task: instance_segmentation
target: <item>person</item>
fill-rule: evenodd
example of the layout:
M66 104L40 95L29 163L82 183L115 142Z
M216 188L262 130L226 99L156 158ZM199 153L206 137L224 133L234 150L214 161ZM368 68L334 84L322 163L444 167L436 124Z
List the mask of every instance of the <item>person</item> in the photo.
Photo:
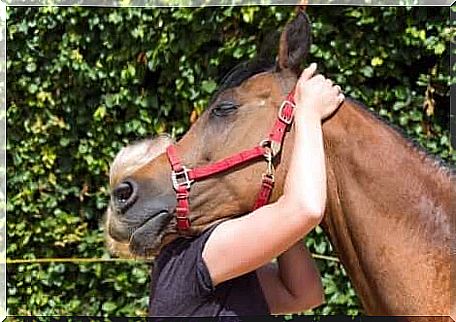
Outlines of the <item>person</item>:
M301 240L321 221L324 212L326 199L326 176L321 121L333 113L345 98L339 87L321 75L315 75L317 64L312 64L302 72L296 86L295 97L296 107L294 119L295 135L292 155L283 194L277 201L235 219L230 219L209 228L199 236L192 239L180 238L163 247L156 259L152 274L149 312L150 316L251 316L302 312L320 305L325 301L319 272L309 252ZM277 262L271 261L277 257Z

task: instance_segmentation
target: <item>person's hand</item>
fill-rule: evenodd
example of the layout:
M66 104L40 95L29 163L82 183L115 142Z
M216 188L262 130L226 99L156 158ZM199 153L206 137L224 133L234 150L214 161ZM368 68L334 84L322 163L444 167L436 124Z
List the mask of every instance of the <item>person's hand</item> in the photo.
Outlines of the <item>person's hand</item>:
M295 92L296 112L296 116L301 116L306 117L310 115L318 116L320 120L325 118L332 114L340 105L344 101L344 96L341 92L340 86L334 85L332 81L321 75L314 75L317 66L314 62L310 66L303 71L297 83Z

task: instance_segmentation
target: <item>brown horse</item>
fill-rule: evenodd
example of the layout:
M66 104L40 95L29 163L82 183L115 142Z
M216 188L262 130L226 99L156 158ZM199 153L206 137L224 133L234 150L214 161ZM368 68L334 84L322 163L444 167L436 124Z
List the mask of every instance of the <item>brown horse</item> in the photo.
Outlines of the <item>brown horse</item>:
M455 313L454 244L456 212L451 207L450 195L456 192L450 181L452 177L451 171L422 152L395 130L359 104L347 98L336 114L323 124L328 178L328 197L323 226L355 286L367 314L378 315L430 315L447 316ZM296 83L299 66L309 49L309 27L306 17L301 13L284 29L279 46L279 54L275 66L263 66L261 58L247 65L241 65L229 74L207 110L176 145L184 164L189 168L205 165L256 145L266 136L276 117L279 105ZM137 256L152 256L165 244L178 237L174 215L177 199L170 180L171 169L166 154L149 151L150 141L138 145L130 160L135 165L127 170L119 168L112 183L112 196L107 218L107 231L115 247L127 250ZM261 159L194 184L190 192L191 224L190 234L197 234L214 223L247 213L251 210L260 187L260 179L266 165ZM292 126L285 139L282 152L275 158L276 182L271 201L276 200L281 195L292 149L294 131ZM310 173L313 169L302 169Z

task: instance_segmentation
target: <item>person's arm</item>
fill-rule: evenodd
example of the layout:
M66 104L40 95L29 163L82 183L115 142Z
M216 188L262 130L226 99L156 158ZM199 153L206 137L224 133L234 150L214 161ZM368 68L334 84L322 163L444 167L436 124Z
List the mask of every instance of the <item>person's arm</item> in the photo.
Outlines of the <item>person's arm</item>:
M326 182L321 125L321 119L335 110L343 100L343 96L338 89L320 75L312 77L317 65L313 64L304 71L297 85L295 96L297 105L294 124L295 128L294 150L284 188L284 194L274 203L260 208L247 215L224 222L217 226L205 244L202 255L214 286L222 282L255 270L288 249L318 224L322 217L324 209L326 196Z
M272 314L280 314L302 312L318 306L324 303L324 293L319 272L310 253L301 240L279 256L276 263L270 263L258 268L256 272L258 277L266 299Z

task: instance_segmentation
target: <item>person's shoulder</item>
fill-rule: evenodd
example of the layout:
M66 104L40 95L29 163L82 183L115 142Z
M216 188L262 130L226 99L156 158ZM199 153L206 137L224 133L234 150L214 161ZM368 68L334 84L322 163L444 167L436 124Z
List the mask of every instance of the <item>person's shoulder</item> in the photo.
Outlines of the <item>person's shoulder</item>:
M207 228L203 232L196 236L184 236L180 237L163 247L156 259L164 258L177 257L182 256L189 252L201 252L204 245L207 240L218 225L218 223Z
M197 296L206 295L214 290L210 277L209 272L203 259L202 254L205 243L215 228L215 226L212 226L207 229L197 236L189 238L179 238L164 247L156 259L153 274L154 280L161 281L160 285L171 285L165 280L172 279L172 285L179 285L179 289L183 292L187 292Z
M201 253L203 249L206 242L209 238L215 229L219 224L215 224L207 228L201 233L197 236L191 237L193 238L188 239L180 245L182 251L193 251ZM178 247L175 248L179 248L179 245Z

